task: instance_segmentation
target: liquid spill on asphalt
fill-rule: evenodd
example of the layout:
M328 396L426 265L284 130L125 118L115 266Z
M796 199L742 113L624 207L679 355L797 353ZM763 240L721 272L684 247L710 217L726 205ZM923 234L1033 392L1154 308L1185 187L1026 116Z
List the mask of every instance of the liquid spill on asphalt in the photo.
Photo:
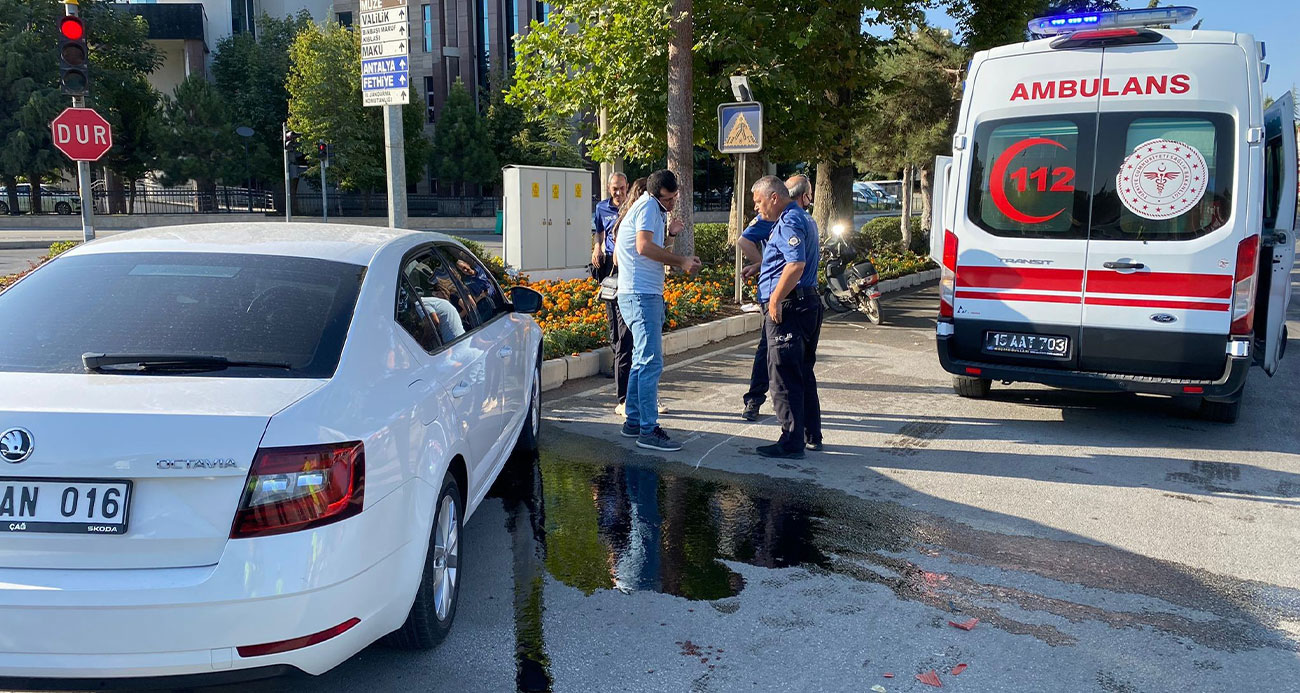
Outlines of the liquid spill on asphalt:
M619 450L614 461L608 443L567 434L561 451L546 450L538 459L513 460L492 491L505 502L514 549L517 682L520 691L550 691L552 684L543 631L545 575L589 594L598 590L650 591L711 602L723 613L746 583L724 560L766 568L798 567L886 586L899 598L925 604L1013 634L1031 636L1051 645L1073 645L1076 637L1054 625L1022 621L1024 612L1052 614L1072 623L1097 622L1116 628L1149 628L1225 653L1260 648L1299 650L1280 625L1300 618L1300 591L1229 578L1086 541L1065 541L985 531L888 501L869 500L805 482L687 467ZM952 572L931 572L908 557L918 555L948 562L1026 574L1071 585L1157 599L1169 604L1168 610L1115 611L1002 584L990 584ZM1177 612L1183 609L1199 612L1193 618Z

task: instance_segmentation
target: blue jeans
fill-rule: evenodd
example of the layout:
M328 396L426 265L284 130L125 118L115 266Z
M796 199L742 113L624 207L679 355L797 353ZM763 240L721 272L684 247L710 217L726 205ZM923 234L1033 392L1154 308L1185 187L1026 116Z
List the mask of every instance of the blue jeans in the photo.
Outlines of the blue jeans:
M632 363L629 374L625 407L627 423L638 425L642 434L651 434L658 425L658 383L663 370L662 333L665 311L663 295L659 294L631 294L619 293L618 298L619 308L632 335L633 343Z

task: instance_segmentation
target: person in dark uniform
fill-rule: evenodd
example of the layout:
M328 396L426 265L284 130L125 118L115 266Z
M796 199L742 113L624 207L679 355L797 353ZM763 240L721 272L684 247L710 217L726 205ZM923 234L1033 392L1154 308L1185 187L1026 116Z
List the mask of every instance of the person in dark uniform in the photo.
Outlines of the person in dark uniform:
M756 452L765 458L803 458L806 448L819 451L822 447L820 407L814 371L817 346L823 314L817 287L819 240L815 225L800 205L793 201L784 182L775 176L764 176L751 189L755 206L763 217L774 224L763 254L759 275L759 294L768 298L764 328L767 341L771 395L782 430L778 443L757 447Z
M750 388L743 397L744 406L741 416L748 421L757 421L762 404L765 400L769 387L766 331L761 331L751 372ZM759 214L741 234L739 245L748 263L743 270L743 276L747 279L756 275L761 267L762 255L773 225ZM813 201L813 192L810 179L801 173L786 179L786 186L792 200L807 212ZM766 312L766 297L760 294L758 298L761 310Z
M624 205L629 189L627 176L620 172L614 172L609 176L607 189L610 197L596 204L592 220L593 247L592 264L599 272L599 276L602 281L616 272L614 260L614 247L617 225L620 218L620 208ZM616 413L622 416L632 358L632 338L619 310L615 295L611 293L607 299L602 291L606 311L610 345L613 356L613 366L617 395Z

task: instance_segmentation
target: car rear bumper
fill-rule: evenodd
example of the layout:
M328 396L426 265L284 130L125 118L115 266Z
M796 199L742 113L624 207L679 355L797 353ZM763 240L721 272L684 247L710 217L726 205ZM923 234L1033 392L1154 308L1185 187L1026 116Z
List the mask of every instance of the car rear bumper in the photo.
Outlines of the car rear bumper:
M220 680L259 678L297 669L310 674L324 673L400 625L408 613L424 560L424 542L416 541L420 507L433 508L433 493L423 481L413 480L355 517L319 528L282 535L230 541L216 566L154 570L0 570L0 690L16 688L78 689L151 685L149 678L193 676ZM244 657L237 651L240 647L273 643L319 633L356 617L357 625L323 642L274 654ZM408 526L411 532L393 531Z
M1132 392L1167 395L1193 395L1221 401L1231 401L1238 398L1253 360L1249 355L1241 356L1226 355L1223 373L1214 380L1195 380L1032 367L992 363L956 358L953 354L951 334L944 335L942 324L936 338L938 357L944 369L952 374L976 377L996 381L1033 382L1061 388L1094 391Z

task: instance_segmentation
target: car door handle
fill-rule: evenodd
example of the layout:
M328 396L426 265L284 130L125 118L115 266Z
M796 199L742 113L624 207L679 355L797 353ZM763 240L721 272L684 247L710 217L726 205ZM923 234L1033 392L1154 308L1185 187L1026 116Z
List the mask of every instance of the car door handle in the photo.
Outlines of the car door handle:
M462 381L452 389L451 392L452 397L458 399L463 397L471 391L471 384L466 381Z
M1115 262L1106 262L1102 265L1107 269L1118 270L1140 270L1145 268L1145 264L1138 262Z
M513 349L507 346L500 349L498 355L502 358L510 358L513 354Z

